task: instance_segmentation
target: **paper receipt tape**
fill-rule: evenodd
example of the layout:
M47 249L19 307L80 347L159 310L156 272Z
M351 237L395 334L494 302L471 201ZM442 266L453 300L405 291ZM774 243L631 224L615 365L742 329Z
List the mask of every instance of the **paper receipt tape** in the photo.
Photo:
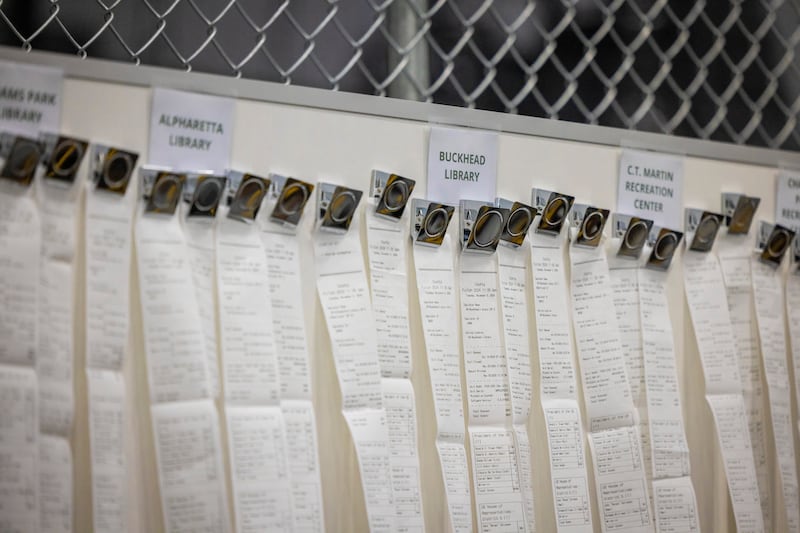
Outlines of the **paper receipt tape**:
M589 247L597 247L601 243L604 229L610 213L609 209L603 209L583 204L575 204L570 212L571 225L578 230L573 240L574 245Z
M638 259L641 255L650 235L653 225L653 221L638 217L614 213L612 217L612 227L613 235L620 239L620 246L617 252L617 256L625 258Z
M3 132L0 136L0 172L0 177L27 188L32 183L43 154L41 143L35 139Z
M493 253L499 244L508 220L509 210L489 203L470 200L461 200L459 204L460 217L459 219L462 251L466 253Z
M689 249L693 251L703 252L707 252L712 249L719 230L724 220L724 216L722 214L691 208L687 208L685 212L685 220L687 239L689 243Z
M69 187L73 184L83 161L87 153L89 145L88 141L70 137L53 134L42 134L41 139L43 150L43 156L40 161L44 168L44 177L47 183L60 185Z
M785 254L790 248L795 239L795 232L781 225L768 223L762 221L760 224L756 248L760 260L776 268L779 267Z
M574 197L564 194L543 189L534 188L532 191L532 204L540 216L535 224L535 232L542 233L555 236L559 235L567 222L569 213L572 208L574 201Z
M187 176L183 173L147 167L141 167L140 172L143 198L145 202L144 212L148 214L174 215L181 199Z
M410 235L415 244L433 247L440 246L443 242L456 207L448 205L417 198L411 202L412 215L410 219L411 226Z
M755 214L760 203L759 198L736 193L722 193L722 212L725 224L728 228L728 235L748 235Z
M319 183L317 189L317 202L318 226L320 230L340 233L345 233L349 229L363 194L362 191L328 183Z
M501 198L497 198L494 203L499 207L506 209L508 213L506 220L500 239L500 244L511 247L518 247L522 245L532 224L537 214L536 208L522 203Z
M370 196L376 203L375 214L379 216L393 220L400 220L410 199L416 183L414 180L397 175L378 170L373 170L370 185Z
M125 195L136 166L139 154L109 146L94 144L91 150L91 169L90 178L96 190L121 195Z

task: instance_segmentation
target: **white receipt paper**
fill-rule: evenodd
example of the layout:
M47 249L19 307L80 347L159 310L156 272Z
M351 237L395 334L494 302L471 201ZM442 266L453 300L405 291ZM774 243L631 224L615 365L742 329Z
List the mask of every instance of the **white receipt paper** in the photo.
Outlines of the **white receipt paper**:
M396 514L392 485L386 481L391 479L391 464L388 425L382 395L380 365L378 360L374 318L372 312L360 241L356 214L348 232L344 235L318 231L314 238L317 273L317 289L327 325L342 396L343 415L348 425L355 447L359 465L370 530L374 532L396 531Z
M577 381L569 319L568 293L563 265L565 240L564 234L555 236L537 234L533 229L530 233L531 251L530 255L533 275L535 311L539 357L540 396L547 432L549 459L556 526L559 533L585 533L593 530L584 434L578 400Z
M744 403L738 365L733 359L737 351L727 303L722 274L716 255L688 250L684 256L684 277L687 300L695 332L704 332L696 337L706 383L706 398L713 414L738 531L765 531L751 443Z
M465 444L466 439L461 384L460 355L458 332L458 299L455 285L454 262L450 236L446 236L440 247L432 248L417 245L413 246L418 295L437 425L436 445L443 476L448 519L451 532L472 532L472 513L468 465Z

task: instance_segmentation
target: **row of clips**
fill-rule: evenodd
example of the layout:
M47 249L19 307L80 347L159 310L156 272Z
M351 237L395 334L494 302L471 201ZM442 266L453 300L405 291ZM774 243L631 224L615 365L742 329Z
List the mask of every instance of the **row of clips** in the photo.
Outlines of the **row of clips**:
M308 201L316 188L316 223L319 230L345 233L349 228L363 195L363 191L324 182L315 185L293 178L271 173L267 178L234 171L219 175L203 172L179 172L142 166L140 170L145 214L174 215L181 201L188 204L187 217L194 219L214 219L221 204L228 205L228 217L247 222L254 222L264 204L271 204L269 220L291 230L298 226ZM492 202L462 200L459 205L459 233L463 253L492 253L500 246L521 247L532 226L537 234L559 236L565 227L572 229L568 233L575 246L598 247L611 211L584 204L574 204L574 197L558 192L533 188L531 205L499 198ZM90 146L86 140L53 134L43 134L37 139L0 133L0 176L24 188L28 188L39 171L48 183L67 187L73 183ZM411 201L411 237L417 245L440 246L444 239L457 207L411 197L416 181L398 175L375 170L369 183L376 216L399 222ZM725 226L729 235L747 236L761 199L741 194L722 193L722 214L690 208L686 210L685 226L689 250L703 253L711 250L721 227ZM620 240L617 256L638 260L647 244L652 250L645 266L663 270L668 268L683 236L679 230L655 227L651 220L614 213L612 221L612 234ZM136 153L103 145L91 145L90 179L96 190L124 196L133 175L138 158ZM777 267L792 246L795 263L800 263L800 246L793 231L780 225L761 222L755 246L761 260Z

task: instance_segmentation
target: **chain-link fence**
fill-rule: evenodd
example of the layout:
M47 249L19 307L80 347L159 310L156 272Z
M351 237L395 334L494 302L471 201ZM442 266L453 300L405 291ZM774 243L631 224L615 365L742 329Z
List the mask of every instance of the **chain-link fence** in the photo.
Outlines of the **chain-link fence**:
M249 0L0 0L0 44L311 86L421 100L565 120L800 151L800 71L795 55L800 39L800 1L659 0Z

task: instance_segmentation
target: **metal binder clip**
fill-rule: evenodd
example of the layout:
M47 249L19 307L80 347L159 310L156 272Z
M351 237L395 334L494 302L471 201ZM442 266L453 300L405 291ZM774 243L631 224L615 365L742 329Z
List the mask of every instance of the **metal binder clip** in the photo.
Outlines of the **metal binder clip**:
M510 210L479 201L467 200L461 200L459 204L460 215L460 233L462 237L462 252L492 253L496 250L507 222Z
M795 232L787 228L777 224L773 224L762 221L759 226L759 231L756 251L759 252L759 259L764 262L776 268L780 265L785 254L792 244L795 238Z
M145 199L145 213L174 215L179 203L186 178L185 174L143 167L140 171L142 182L142 192Z
M319 183L317 190L317 207L319 226L321 230L344 233L349 229L363 193L362 191L328 183Z
M522 245L530 227L537 213L535 208L519 202L515 202L501 198L497 198L495 202L497 206L508 210L509 212L501 236L501 244L514 247L518 247Z
M0 137L0 157L3 161L0 177L7 179L24 187L28 187L32 182L43 154L42 146L37 140L4 132Z
M533 206L541 216L536 227L536 232L554 235L559 235L562 229L574 202L574 197L567 195L542 189L533 189L532 194L532 200Z
M665 271L668 270L680 242L683 237L683 233L665 228L659 228L656 236L651 243L651 252L649 257L645 266L648 268Z
M395 220L399 220L402 216L413 191L415 186L415 181L411 179L388 173L383 171L373 170L370 188L370 197L377 201L375 213L380 216Z
M184 199L189 201L189 209L186 217L192 219L205 218L215 218L219 205L222 200L226 190L226 176L220 176L201 174L188 174L184 191Z
M699 209L687 208L685 214L686 234L692 236L689 249L693 251L706 252L710 251L713 247L716 236L724 218L722 214L705 211Z
M41 138L44 145L44 156L41 161L45 166L44 177L49 179L51 183L56 183L68 186L72 185L89 146L89 142L79 139L51 134L42 134Z
M756 197L752 197L736 193L722 193L722 206L723 214L725 218L724 222L728 227L728 234L733 235L744 235L748 234L757 209L760 203L760 199Z
M249 223L254 221L270 188L270 180L250 174L230 170L227 174L227 183L228 187L227 202L229 208L227 217Z
M139 154L103 145L92 145L91 168L91 177L96 189L120 195L125 194L136 165Z
M573 226L579 228L574 241L574 245L589 247L597 247L601 242L605 225L609 215L610 211L583 204L575 204L571 210L570 215Z
M411 235L416 244L435 247L440 246L443 242L455 210L453 206L428 201L421 199L413 199L412 204Z
M296 228L300 221L306 204L314 189L314 185L297 179L276 174L270 174L269 179L271 183L269 191L269 198L274 201L274 206L269 218L271 222L282 225L288 228Z
M636 217L614 213L612 219L613 232L614 236L621 239L621 243L616 256L635 259L640 257L651 231L653 225L653 221Z

